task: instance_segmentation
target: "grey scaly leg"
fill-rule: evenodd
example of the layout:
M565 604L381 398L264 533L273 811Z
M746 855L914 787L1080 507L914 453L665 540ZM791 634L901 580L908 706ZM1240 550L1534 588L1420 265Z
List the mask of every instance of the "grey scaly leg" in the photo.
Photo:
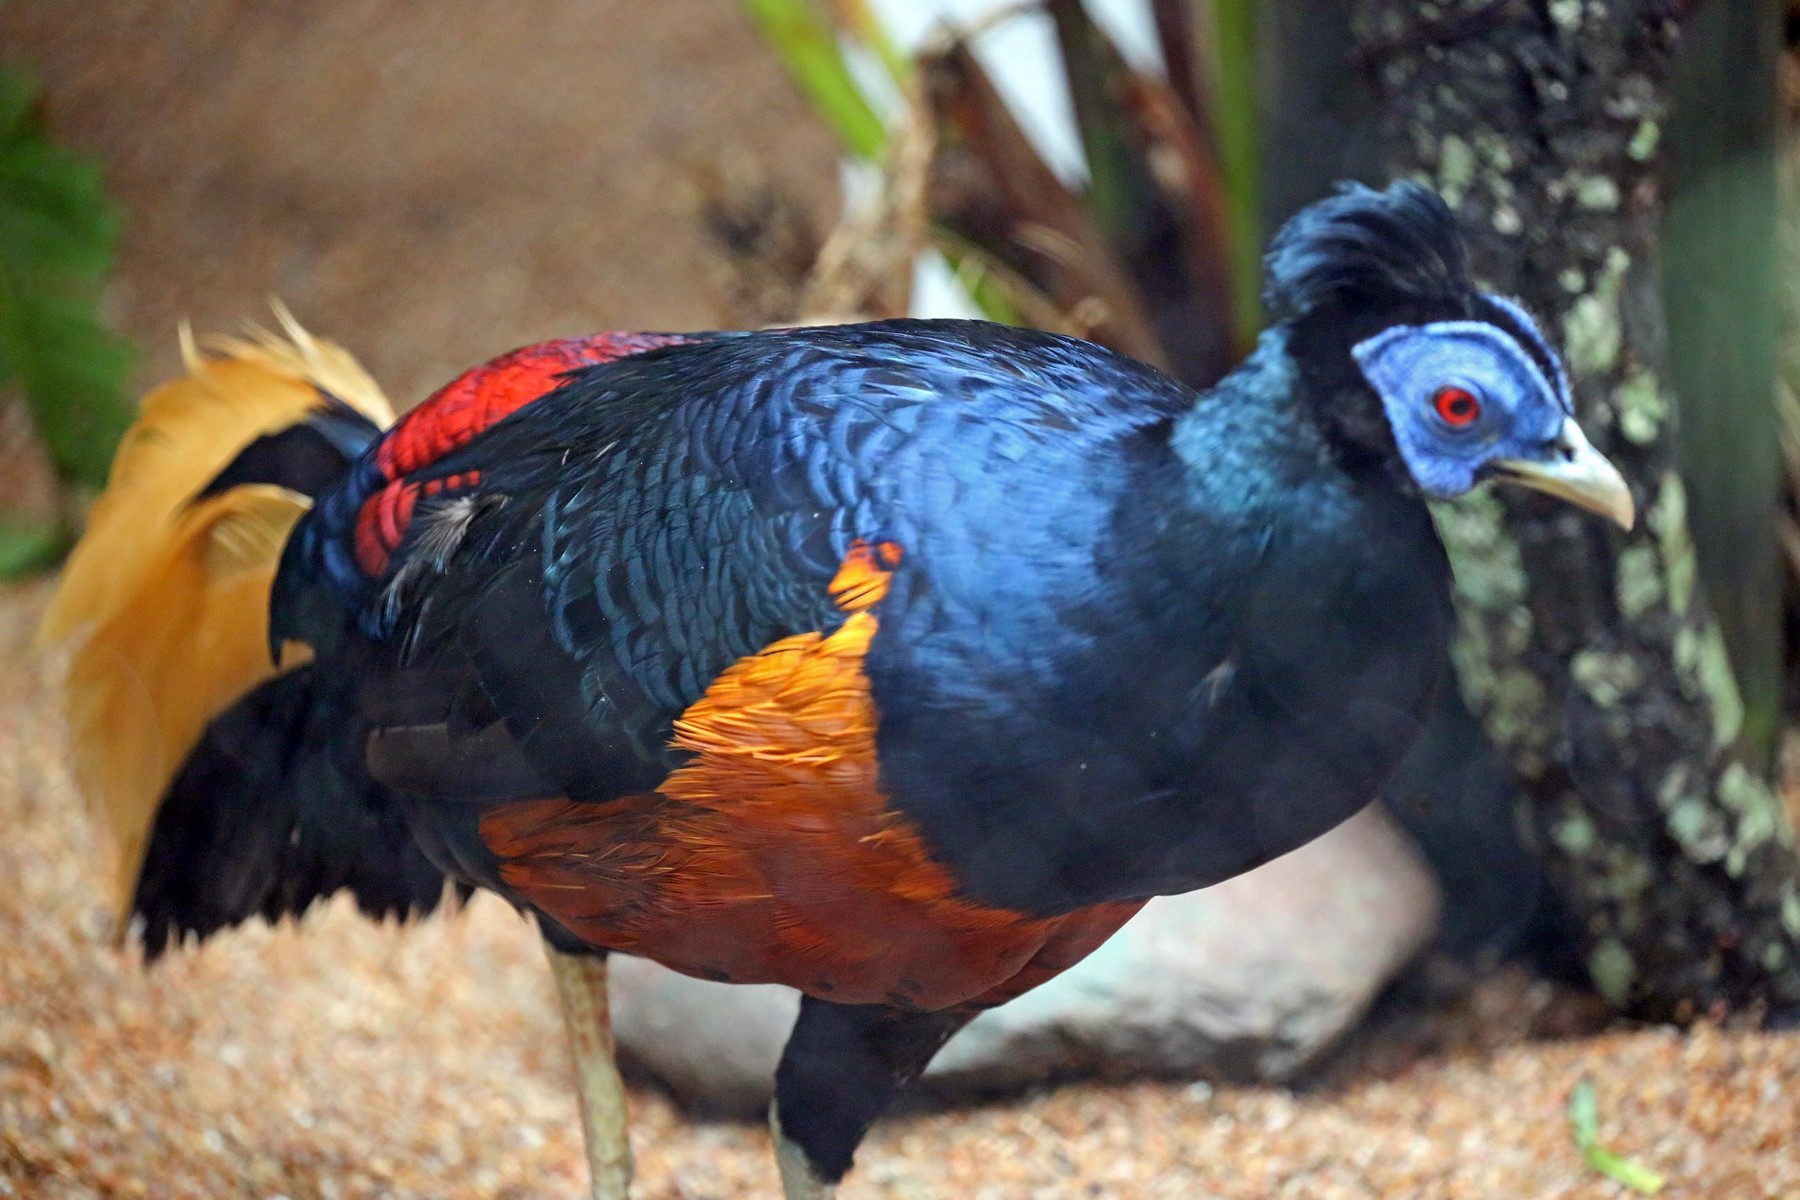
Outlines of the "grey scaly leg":
M616 1064L609 1012L606 958L602 955L563 953L546 943L546 951L557 987L569 1035L580 1102L592 1200L627 1200L632 1174L625 1089Z

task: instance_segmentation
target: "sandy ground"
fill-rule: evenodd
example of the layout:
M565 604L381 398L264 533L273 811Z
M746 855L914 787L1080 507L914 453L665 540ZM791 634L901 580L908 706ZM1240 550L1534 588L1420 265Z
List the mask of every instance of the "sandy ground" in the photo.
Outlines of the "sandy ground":
M377 927L335 904L295 927L242 929L148 970L108 941L100 890L104 853L62 768L45 666L28 652L29 629L46 593L43 585L0 592L0 998L0 1196L209 1198L572 1197L584 1194L583 1170L561 1030L534 935L502 905L481 899L460 916L411 928ZM1449 1013L1419 1020L1340 1060L1327 1081L1304 1091L1171 1082L1066 1086L990 1106L914 1112L881 1124L867 1145L842 1199L1150 1197L1601 1197L1626 1193L1583 1168L1565 1129L1565 1096L1584 1073L1598 1084L1604 1139L1669 1176L1668 1197L1800 1197L1800 1037L1703 1027L1687 1035L1651 1028L1554 1041L1541 1036L1578 1007L1541 984L1504 976ZM689 1122L659 1094L634 1094L634 1138L643 1200L729 1200L776 1194L765 1133L756 1126Z

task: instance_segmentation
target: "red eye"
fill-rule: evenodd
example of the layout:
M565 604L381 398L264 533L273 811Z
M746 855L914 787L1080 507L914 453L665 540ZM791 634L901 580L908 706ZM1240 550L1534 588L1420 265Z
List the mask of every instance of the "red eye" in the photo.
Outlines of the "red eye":
M1466 427L1478 419L1481 412L1480 402L1474 394L1462 387L1451 386L1440 389L1435 395L1434 403L1437 414L1445 423L1453 427Z

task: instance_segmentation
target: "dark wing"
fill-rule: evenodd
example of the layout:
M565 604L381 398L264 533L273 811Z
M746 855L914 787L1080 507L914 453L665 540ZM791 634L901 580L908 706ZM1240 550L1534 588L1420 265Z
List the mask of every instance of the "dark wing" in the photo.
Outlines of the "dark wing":
M463 669L479 694L439 695L475 733L482 713L503 720L540 776L536 785L593 801L652 785L683 760L669 745L673 721L731 665L792 634L832 630L844 619L828 588L855 542L895 544L907 558L894 575L897 590L923 590L941 567L947 579L989 567L978 548L1019 538L993 529L993 482L1033 454L1054 452L1079 465L1081 453L1175 412L1185 394L1169 380L1084 343L977 323L896 323L750 335L664 350L590 368L432 465L432 478L480 481L419 511L385 588L369 602L390 612L400 667L442 694L444 679ZM1052 466L1038 473L1041 493L1069 494L1080 486Z

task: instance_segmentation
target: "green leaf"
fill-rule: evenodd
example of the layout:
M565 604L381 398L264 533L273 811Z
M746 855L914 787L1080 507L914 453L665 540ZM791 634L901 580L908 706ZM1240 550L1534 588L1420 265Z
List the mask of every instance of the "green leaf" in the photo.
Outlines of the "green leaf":
M104 485L114 450L135 415L123 396L134 358L130 347L100 324L91 301L79 296L36 295L23 302L9 287L9 274L0 263L0 348L24 388L36 427L60 476L95 488Z
M1227 212L1233 254L1234 312L1236 329L1258 330L1262 324L1260 299L1262 243L1260 226L1259 127L1256 81L1257 0L1214 0L1212 33L1216 56L1212 76L1215 88L1211 108L1227 200Z
M1585 1154L1586 1161L1593 1169L1633 1190L1645 1195L1656 1195L1665 1187L1665 1179L1661 1174L1634 1161L1623 1157L1603 1147L1595 1146Z
M15 384L22 390L59 475L93 487L103 486L114 448L135 415L125 395L133 357L130 346L107 329L98 315L101 288L112 261L120 220L104 193L98 166L48 141L35 117L35 87L21 71L0 67L0 385Z
M837 0L836 7L841 20L852 37L872 52L895 84L904 91L913 77L913 62L894 41L867 0Z
M1578 1147L1585 1152L1597 1143L1598 1119L1598 1109L1596 1089L1591 1077L1584 1075L1571 1091L1568 1103L1568 1114L1572 1135Z
M838 42L835 27L811 0L743 0L745 8L795 79L853 154L868 161L876 158L885 150L888 130L854 78Z
M1598 1141L1599 1114L1596 1089L1591 1077L1584 1075L1570 1092L1567 1109L1572 1138L1590 1168L1643 1195L1656 1195L1664 1188L1665 1180L1661 1174L1602 1146Z
M973 303L986 319L1002 324L1021 325L1025 323L1023 315L1005 283L988 270L980 255L963 253L955 246L940 243L939 251Z
M63 553L67 546L66 532L56 524L16 524L0 521L0 580L13 579L49 566Z

